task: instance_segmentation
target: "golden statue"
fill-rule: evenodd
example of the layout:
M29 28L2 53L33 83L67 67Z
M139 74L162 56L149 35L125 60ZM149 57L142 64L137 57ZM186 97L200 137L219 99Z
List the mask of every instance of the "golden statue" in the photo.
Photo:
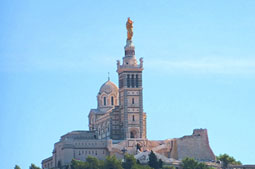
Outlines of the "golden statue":
M127 35L127 40L131 40L133 35L133 22L130 18L129 16L128 19L126 23Z

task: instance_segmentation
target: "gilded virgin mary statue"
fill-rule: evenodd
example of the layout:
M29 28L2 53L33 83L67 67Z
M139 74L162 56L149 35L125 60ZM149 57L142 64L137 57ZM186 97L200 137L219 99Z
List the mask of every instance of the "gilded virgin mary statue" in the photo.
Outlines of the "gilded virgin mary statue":
M133 34L133 22L128 16L128 19L126 23L127 35L127 40L132 40Z

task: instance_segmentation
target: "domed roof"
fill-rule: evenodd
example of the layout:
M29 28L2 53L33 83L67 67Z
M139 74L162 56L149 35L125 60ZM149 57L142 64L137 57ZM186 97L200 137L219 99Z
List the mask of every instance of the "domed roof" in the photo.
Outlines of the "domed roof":
M100 88L99 93L100 94L104 92L108 94L112 92L118 92L118 88L114 83L109 80L103 84Z

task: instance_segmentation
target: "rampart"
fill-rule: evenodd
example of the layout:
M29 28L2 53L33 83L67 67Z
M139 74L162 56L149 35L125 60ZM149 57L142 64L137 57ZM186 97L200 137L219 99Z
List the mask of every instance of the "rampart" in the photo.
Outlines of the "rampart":
M210 147L208 139L207 129L195 129L194 131L193 129L193 134L190 136L185 136L177 139L177 149L178 159L180 160L185 158L186 157L190 157L200 161L215 161L216 159L214 154Z

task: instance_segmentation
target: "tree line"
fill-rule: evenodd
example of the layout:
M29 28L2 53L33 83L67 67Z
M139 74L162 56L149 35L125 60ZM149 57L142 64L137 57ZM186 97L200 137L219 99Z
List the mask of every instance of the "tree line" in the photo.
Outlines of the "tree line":
M83 161L73 159L71 162L70 166L59 166L56 168L63 169L76 169L175 169L175 167L174 166L164 165L162 160L161 159L157 159L157 157L153 151L149 154L149 160L148 164L140 164L140 163L138 159L137 161L133 155L125 154L123 161L118 159L114 156L109 156L104 160L98 160L97 158L90 156L88 156L85 162ZM186 158L182 160L181 164L181 168L184 169L212 169L214 168L208 166L204 163L203 162L199 162L192 158ZM226 154L221 155L217 156L217 160L221 162L223 167L221 168L226 169L228 165L241 165L241 162L236 160L232 157ZM42 169L34 164L30 164L32 165L28 168L31 169ZM14 169L22 169L17 165L15 165Z

